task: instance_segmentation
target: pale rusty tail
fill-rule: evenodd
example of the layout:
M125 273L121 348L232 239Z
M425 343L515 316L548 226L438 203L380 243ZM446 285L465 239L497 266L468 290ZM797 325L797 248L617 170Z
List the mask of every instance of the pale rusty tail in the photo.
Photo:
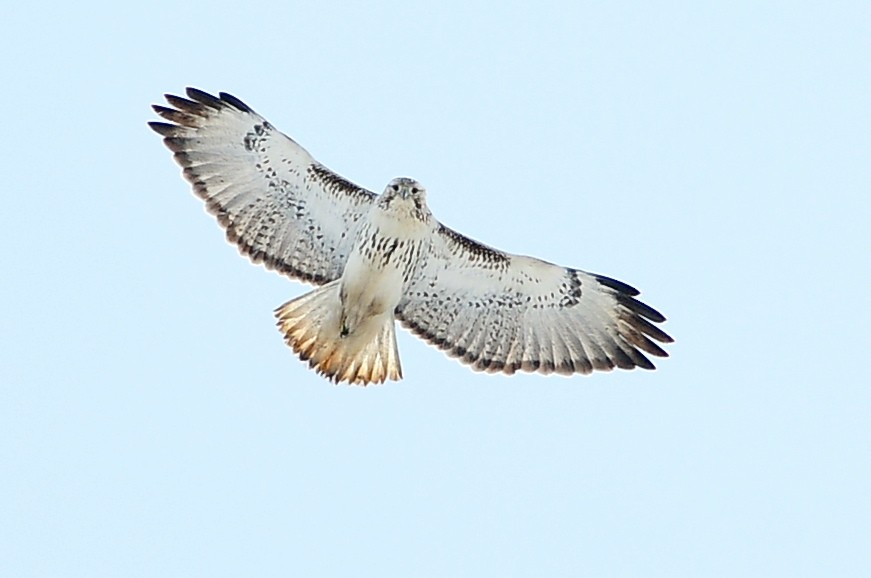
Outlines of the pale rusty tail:
M310 367L336 383L345 382L362 385L373 383L383 383L386 379L400 380L402 375L395 335L395 323L392 315L384 315L370 319L351 334L342 336L339 326L339 314L341 307L339 295L339 281L334 281L281 305L275 312L280 330L285 337L286 342L303 361L308 361Z

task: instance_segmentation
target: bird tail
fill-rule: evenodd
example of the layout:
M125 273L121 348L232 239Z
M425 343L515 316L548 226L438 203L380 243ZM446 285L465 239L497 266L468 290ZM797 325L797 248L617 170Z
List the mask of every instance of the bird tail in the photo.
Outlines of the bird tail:
M343 334L340 330L340 281L336 280L288 302L276 309L277 324L287 343L303 361L308 361L310 367L336 383L345 382L362 385L373 383L383 383L386 379L400 380L402 375L395 335L395 323L392 314L370 318L351 334Z

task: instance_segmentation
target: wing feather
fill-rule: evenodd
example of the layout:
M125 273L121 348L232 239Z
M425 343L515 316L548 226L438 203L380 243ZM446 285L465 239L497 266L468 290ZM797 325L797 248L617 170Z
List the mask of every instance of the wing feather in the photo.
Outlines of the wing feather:
M673 339L653 324L666 321L661 313L635 298L640 294L634 287L610 278L560 266L529 257L509 254L479 243L440 224L431 243L396 309L397 318L412 332L477 370L513 374L516 370L566 374L636 368L653 369L654 365L645 354L664 358L668 354L655 342L670 343Z
M375 194L346 180L316 162L306 150L276 129L239 99L226 93L217 96L189 87L185 97L166 95L168 106L154 105L153 110L167 122L150 122L151 128L161 136L196 193L225 230L229 241L237 245L241 253L253 261L292 277L320 284L339 278L352 246L356 224L370 207Z

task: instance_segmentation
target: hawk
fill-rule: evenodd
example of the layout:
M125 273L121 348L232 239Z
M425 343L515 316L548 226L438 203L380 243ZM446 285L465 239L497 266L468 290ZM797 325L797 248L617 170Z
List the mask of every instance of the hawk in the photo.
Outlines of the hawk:
M319 287L282 305L275 312L279 328L290 348L314 370L336 383L367 384L403 378L395 335L395 319L415 334L478 371L510 373L520 371L569 375L616 368L655 369L646 355L668 357L658 343L672 343L672 338L654 324L664 322L665 316L637 299L638 290L612 278L552 264L532 257L509 254L473 240L440 223L427 208L425 187L410 178L393 179L380 196L360 187L321 165L305 150L236 97L222 92L217 97L189 87L185 97L165 95L169 106L153 105L154 112L169 122L149 122L150 127L160 134L196 193L225 230L228 240L253 262Z

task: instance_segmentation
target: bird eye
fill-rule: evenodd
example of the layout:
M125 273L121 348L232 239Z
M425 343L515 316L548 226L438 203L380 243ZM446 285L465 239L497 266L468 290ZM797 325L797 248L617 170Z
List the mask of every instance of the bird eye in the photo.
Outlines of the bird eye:
M412 188L412 193L415 194L417 194L419 191L419 189L415 187Z
M399 188L399 186L393 183L392 188L394 192L398 192Z

